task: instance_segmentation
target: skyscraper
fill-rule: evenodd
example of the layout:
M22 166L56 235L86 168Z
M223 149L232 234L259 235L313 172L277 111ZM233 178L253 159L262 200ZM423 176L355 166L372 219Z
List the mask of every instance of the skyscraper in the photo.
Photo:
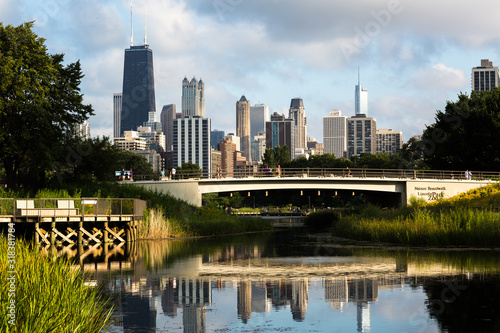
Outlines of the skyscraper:
M323 135L324 151L325 153L334 154L338 158L344 157L344 155L347 149L347 117L342 115L340 110L331 110L329 116L323 116Z
M265 123L270 120L270 112L269 107L264 104L257 104L250 107L250 136L251 140L254 140L254 137L258 135L259 132L265 132Z
M171 151L173 142L173 122L176 117L176 104L169 104L163 106L160 116L160 121L162 125L162 132L165 134L166 148L167 151Z
M205 174L209 174L211 169L211 147L210 142L211 120L207 118L203 118L199 116L192 116L174 120L173 127L173 166L176 167L182 166L183 163L190 162L198 165Z
M302 98L295 98L291 100L289 112L289 118L294 121L294 127L295 145L294 149L301 148L307 148L307 132L305 111Z
M376 122L374 118L368 117L364 114L361 114L347 119L347 139L348 159L355 155L359 155L363 153L376 154Z
M223 130L219 130L215 129L211 131L211 147L216 150L218 149L217 146L223 140L225 136L225 132Z
M271 117L270 121L266 123L266 148L274 148L278 146L284 146L286 145L289 149L290 154L290 158L292 161L295 157L295 149L292 147L295 147L295 129L294 120L285 118L286 117L275 112Z
M391 129L376 129L376 142L377 148L376 153L387 153L392 156L393 155L400 152L403 145L402 131L394 131Z
M122 100L122 93L116 93L114 94L113 95L113 137L120 137L121 133L120 127L121 123Z
M182 117L193 116L198 116L205 117L205 105L204 88L204 84L201 79L198 81L193 77L191 81L190 81L185 77L182 82Z
M485 91L491 90L496 87L499 87L499 71L498 66L493 66L491 61L488 59L481 59L481 66L476 67L472 68L472 80L471 82L472 86L472 90L476 92Z
M358 69L358 83L355 87L355 115L365 114L368 118L368 90L363 89L363 88L360 83L360 79L359 68Z
M140 46L132 46L125 50L124 66L122 106L120 124L120 133L129 130L135 130L145 122L148 121L148 113L151 111L156 111L155 100L154 78L153 65L153 53L148 44Z
M241 151L243 156L249 161L251 160L251 149L250 126L250 103L243 94L243 96L240 99L236 104L236 135L240 137L241 141Z

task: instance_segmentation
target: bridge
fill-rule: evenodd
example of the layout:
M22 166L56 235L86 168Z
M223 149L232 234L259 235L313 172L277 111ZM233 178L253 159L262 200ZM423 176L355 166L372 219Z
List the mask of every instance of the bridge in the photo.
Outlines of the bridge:
M295 191L302 194L306 190L328 190L337 195L337 191L354 195L362 193L370 197L386 194L390 195L399 205L407 205L412 197L423 199L427 201L450 197L469 190L497 182L500 178L500 172L471 172L473 176L467 177L464 171L456 171L377 169L352 169L344 168L324 169L308 169L283 169L279 175L275 173L257 172L226 175L217 174L208 176L204 178L197 175L180 175L182 179L170 179L164 176L159 180L152 180L135 181L131 184L151 190L169 194L196 206L202 206L202 195L206 193L226 193L241 192L250 196L252 192L261 191L267 196L271 194L273 190L286 190Z

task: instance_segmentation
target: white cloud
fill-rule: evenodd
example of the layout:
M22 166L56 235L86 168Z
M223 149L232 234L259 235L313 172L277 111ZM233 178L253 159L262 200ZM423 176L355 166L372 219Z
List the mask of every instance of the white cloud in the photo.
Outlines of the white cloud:
M438 63L429 68L426 68L418 72L413 79L413 83L418 89L425 90L434 90L439 89L443 90L451 88L454 89L460 89L467 85L470 79L466 77L465 73L462 70L449 67L442 63Z

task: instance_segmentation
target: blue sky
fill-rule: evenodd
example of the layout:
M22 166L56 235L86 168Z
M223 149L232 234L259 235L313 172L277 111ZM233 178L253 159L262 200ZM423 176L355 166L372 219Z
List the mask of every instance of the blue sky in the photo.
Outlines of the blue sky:
M308 134L322 142L322 118L332 109L341 109L343 114L349 116L354 115L354 90L359 65L363 87L369 91L369 115L377 119L377 128L389 128L402 131L405 141L433 123L436 110L443 110L447 101L455 101L460 92L470 93L471 68L479 65L481 59L488 58L496 65L500 64L500 21L498 17L500 2L491 0L472 2L464 0L449 1L375 0L338 1L318 0L301 1L297 0L134 0L134 45L144 44L144 12L147 11L148 41L154 56L157 112L164 105L174 103L181 109L181 81L186 76L204 79L206 92L206 116L212 118L212 128L235 132L235 103L244 94L252 104L263 103L270 106L272 112L287 113L291 98L300 97L304 100L308 125ZM92 136L112 135L112 95L122 90L124 49L130 46L130 0L0 0L0 21L4 24L18 25L35 19L35 33L45 38L50 53L65 53L67 62L81 61L85 76L81 86L85 102L93 105L96 114L90 120Z

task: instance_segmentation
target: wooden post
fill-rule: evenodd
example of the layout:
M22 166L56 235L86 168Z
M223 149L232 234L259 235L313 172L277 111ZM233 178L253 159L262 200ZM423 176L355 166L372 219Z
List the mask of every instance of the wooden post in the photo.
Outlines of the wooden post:
M83 244L83 230L82 232L83 226L83 221L79 221L79 225L77 234L78 234L77 238L78 240L77 239L78 244Z
M36 222L35 225L35 233L34 231L35 237L35 242L38 246L40 243L40 237L38 233L39 226L39 222Z
M55 245L56 235L54 230L56 227L56 222L54 221L51 222L50 240L51 245Z
M106 241L101 245L103 246L104 254L104 262L107 263L108 261L108 254L109 250L108 248L108 244Z
M105 244L109 242L108 233L108 221L106 221L104 222L103 235L103 240L104 244ZM107 248L106 245L105 248Z
M137 225L138 225L136 220L134 220L133 223L133 241L136 241L138 236L138 230Z
M130 222L127 222L125 226L126 240L127 243L131 242L131 231Z

